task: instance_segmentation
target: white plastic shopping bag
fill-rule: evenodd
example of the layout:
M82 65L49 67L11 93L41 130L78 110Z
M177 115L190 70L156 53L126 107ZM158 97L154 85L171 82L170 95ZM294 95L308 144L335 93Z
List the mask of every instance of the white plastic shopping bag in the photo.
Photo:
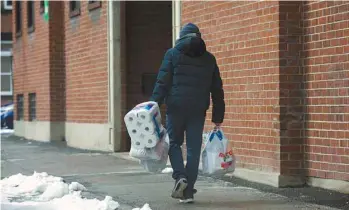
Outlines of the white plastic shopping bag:
M223 130L212 130L206 137L204 148L202 154L202 165L204 174L222 174L235 171L235 157L231 149L229 151L227 147L228 146L228 142L224 135Z
M169 143L169 137L167 133L166 132L164 136L155 149L153 150L158 154L157 156L161 155L160 156L160 159L156 158L157 159L149 159L151 158L144 159L140 159L140 163L146 171L154 173L159 173L164 169L166 168L167 163L168 159Z

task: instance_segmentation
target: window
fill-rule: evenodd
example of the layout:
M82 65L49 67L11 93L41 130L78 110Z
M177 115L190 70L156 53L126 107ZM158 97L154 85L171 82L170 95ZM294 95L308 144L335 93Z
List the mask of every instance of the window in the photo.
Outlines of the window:
M12 81L12 55L11 51L1 51L1 95L6 96L10 96L13 94Z
M17 120L23 120L24 118L24 95L22 94L18 94L17 97Z
M12 1L10 0L3 0L4 9L7 10L12 10Z
M21 35L22 22L21 18L22 19L21 3L23 2L19 1L16 1L16 35L19 36Z
M36 93L29 93L28 98L29 102L28 100L29 104L29 121L34 121L36 118Z
M35 22L34 15L35 15L34 8L35 10L34 5L34 1L28 1L27 4L27 23L28 31L29 33L34 31L34 20Z
M71 1L69 2L70 4L70 17L75 17L79 15L80 15L80 1Z
M101 7L101 1L88 1L88 8L90 11Z
M41 14L45 12L44 11L45 4L43 0L41 1L40 2L40 12Z

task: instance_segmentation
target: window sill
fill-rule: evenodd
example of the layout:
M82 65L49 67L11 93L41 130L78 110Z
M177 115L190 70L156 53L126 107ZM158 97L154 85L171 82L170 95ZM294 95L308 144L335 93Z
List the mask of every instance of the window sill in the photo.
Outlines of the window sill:
M76 9L78 10L71 11L70 14L70 18L76 17L80 15L80 9Z
M1 94L1 96L13 96L13 92L11 91L2 91Z
M33 33L35 31L35 27L33 26L31 27L29 27L28 30L28 34Z
M97 2L89 3L88 6L88 10L91 11L96 9L101 8L101 1L95 1Z

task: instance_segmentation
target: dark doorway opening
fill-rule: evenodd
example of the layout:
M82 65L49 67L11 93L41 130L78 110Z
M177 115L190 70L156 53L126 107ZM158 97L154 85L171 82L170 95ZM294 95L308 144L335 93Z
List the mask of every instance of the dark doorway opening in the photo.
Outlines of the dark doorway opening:
M126 70L126 89L127 109L129 110L141 102L148 101L151 95L159 68L164 55L167 50L172 47L172 1L161 1L143 2L127 1L125 4L125 36L126 44L125 48ZM130 150L130 139L127 134L126 150ZM162 110L162 116L164 116L164 110Z

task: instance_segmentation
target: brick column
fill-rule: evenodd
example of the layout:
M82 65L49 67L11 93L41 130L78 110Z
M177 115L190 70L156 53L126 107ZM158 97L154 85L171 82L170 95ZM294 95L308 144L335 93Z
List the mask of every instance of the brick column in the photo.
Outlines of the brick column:
M306 96L304 90L304 76L302 62L302 47L303 43L302 16L302 2L292 1L280 1L279 4L279 83L280 127L280 176L279 185L302 185L304 182L304 147L304 133L305 123L304 118L305 112L305 108L304 104ZM286 176L287 178L283 180Z
M50 3L49 10L50 18L48 23L49 27L49 61L50 69L49 67L50 89L50 117L51 125L50 130L51 138L56 139L64 140L65 133L66 107L66 98L65 94L66 86L65 79L66 81L65 54L65 44L64 21L64 2L56 1L51 1Z

